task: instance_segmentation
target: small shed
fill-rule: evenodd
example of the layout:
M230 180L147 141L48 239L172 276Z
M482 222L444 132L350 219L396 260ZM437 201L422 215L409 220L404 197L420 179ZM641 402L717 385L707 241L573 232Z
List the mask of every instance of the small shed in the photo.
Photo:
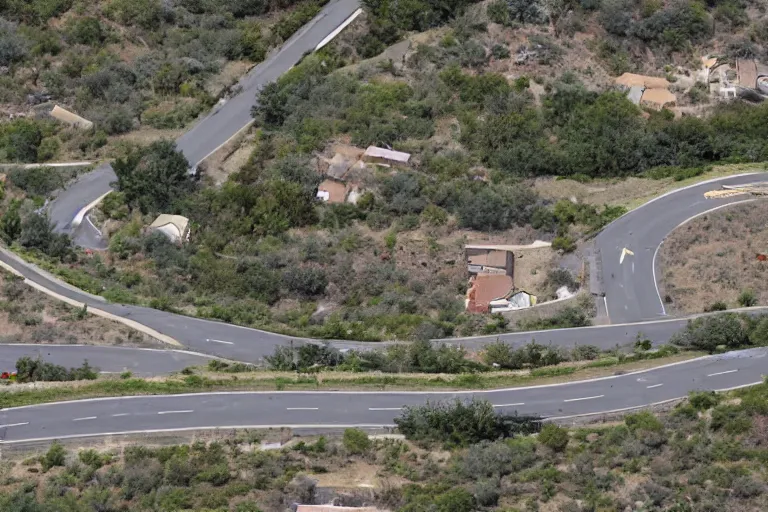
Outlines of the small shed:
M377 147L373 146L369 146L363 155L362 159L366 162L385 166L400 165L407 165L410 159L411 154Z
M93 127L93 122L85 119L78 115L71 112L57 105L55 105L49 115L53 118L77 128L85 129L89 129Z
M148 228L152 231L158 231L164 234L174 243L182 243L188 240L189 236L189 222L188 218L179 215L161 214L157 218Z

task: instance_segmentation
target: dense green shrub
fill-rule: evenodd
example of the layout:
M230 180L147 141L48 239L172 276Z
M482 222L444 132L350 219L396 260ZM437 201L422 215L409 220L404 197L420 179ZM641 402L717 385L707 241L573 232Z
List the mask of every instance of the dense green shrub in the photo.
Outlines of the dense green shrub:
M321 268L307 267L294 267L283 272L283 282L290 291L296 294L307 297L315 297L323 294L328 283L325 271Z
M33 213L22 220L18 237L19 243L24 247L30 249L36 249L52 257L62 261L72 259L74 255L70 238L66 234L60 233L55 233L52 225L47 216Z
M18 25L0 18L0 66L7 66L22 61L28 54L30 43L23 35L18 32Z
M89 17L80 17L78 18L70 18L67 24L67 30L68 36L74 43L88 45L97 45L103 42L106 36L100 22L97 18Z
M345 449L351 454L364 454L371 448L372 444L371 440L369 438L367 433L359 429L353 428L344 429L343 438L343 444Z
M500 341L486 345L484 353L483 353L486 364L505 369L509 369L536 368L544 366L556 365L565 360L563 353L556 347L548 347L532 342L523 347L516 349L511 345Z
M65 465L67 453L64 447L59 443L54 441L46 453L41 459L41 463L43 471L47 471L54 467L61 467Z
M464 477L474 480L480 480L484 478L500 478L514 473L518 473L534 465L537 460L535 445L530 439L521 438L512 440L498 441L484 441L471 446L460 458L458 464L458 470Z
M463 446L484 441L492 441L514 435L534 432L539 429L538 417L499 416L488 401L475 400L468 402L457 401L448 403L429 403L423 406L407 406L395 421L398 428L409 440L428 443L440 443L450 446Z
M98 370L90 366L86 359L80 367L67 370L65 367L43 361L41 358L33 359L29 357L23 357L16 361L17 378L18 382L70 381L77 380L95 380L98 376Z
M738 315L730 314L721 314L690 320L684 330L675 334L670 340L671 343L686 347L714 352L721 347L732 349L743 347L749 344L749 334L742 319Z
M26 119L27 118L19 118L9 122L0 124L0 160L14 162L25 162L32 163L36 161L38 157L38 152L48 127L43 123Z
M560 452L564 451L569 441L569 435L567 430L549 422L541 428L538 437L538 441L545 446L556 452Z
M752 290L743 290L737 298L737 302L743 307L751 307L757 305L757 298Z
M40 167L28 168L18 167L10 170L7 175L10 181L14 186L19 188L32 195L46 197L54 191L64 186L66 182L64 175L58 169L52 168Z
M170 141L158 141L143 149L133 151L126 157L117 160L113 166L118 179L118 190L124 194L126 203L139 209L144 213L167 213L175 201L182 199L194 189L194 183L190 177L189 164L184 156L176 150L175 144Z

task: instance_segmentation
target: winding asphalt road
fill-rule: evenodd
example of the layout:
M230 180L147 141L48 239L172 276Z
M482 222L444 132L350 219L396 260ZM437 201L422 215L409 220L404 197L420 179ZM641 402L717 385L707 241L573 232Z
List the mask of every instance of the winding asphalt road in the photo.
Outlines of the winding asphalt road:
M283 427L306 428L371 427L392 426L403 407L438 401L476 397L488 400L503 413L536 414L555 420L566 420L572 416L632 409L681 398L690 390L723 390L760 382L765 367L768 349L760 348L707 357L645 371L573 383L489 391L447 392L233 392L95 399L6 409L0 412L0 443L11 443L119 434L188 430Z
M266 85L274 81L298 63L304 55L315 50L320 43L359 9L359 0L331 0L317 16L293 35L278 51L256 66L238 82L238 93L217 106L210 114L198 122L176 141L178 148L194 168L205 159L252 122L251 109L256 102L257 92ZM80 247L102 249L107 246L97 228L88 220L87 216L78 218L81 222L72 224L77 214L100 197L111 190L111 183L118 179L109 164L103 164L94 171L82 177L59 194L49 207L49 215L59 232L68 233Z
M679 397L694 389L724 389L758 382L767 367L764 348L712 357L636 374L563 385L468 393L222 393L181 396L104 399L3 410L0 414L0 439L11 442L41 438L92 435L116 432L195 428L280 425L301 426L389 425L402 406L432 400L475 395L490 399L502 410L558 417L634 407ZM702 183L662 196L613 222L594 239L605 296L604 305L612 325L443 340L473 348L498 339L519 346L531 341L562 346L589 344L605 349L632 344L639 334L655 343L665 342L688 321L668 317L656 286L656 254L665 237L677 226L712 209L743 201L744 197L705 199L704 193L728 185L765 181L768 174L758 173ZM258 364L280 344L318 342L145 308L108 303L102 298L77 290L0 248L0 260L33 282L66 297L140 323L172 337L193 351ZM247 125L257 90L289 69L358 8L357 0L334 0L278 52L241 80L242 92L225 102L178 140L178 146L195 165ZM60 231L70 233L78 244L87 247L102 247L104 243L90 222L74 222L81 210L108 191L115 174L107 164L80 179L57 197L48 210ZM193 356L157 355L153 363L133 352L123 352L118 363L116 349L88 347L90 361L103 369L129 367L162 373ZM335 340L338 348L369 348L371 344ZM75 357L48 346L49 356L59 361ZM2 357L14 357L12 348L0 346ZM102 365L93 359L104 357Z
M678 226L696 216L731 204L755 199L748 196L738 196L716 199L705 198L704 192L721 189L723 185L744 185L768 180L768 173L756 173L715 180L682 189L659 197L618 219L605 228L596 238L595 242L602 265L602 278L610 322L621 323L660 319L666 316L666 308L658 291L657 276L657 254L665 238ZM621 263L621 254L624 248L631 250L635 255L626 254Z

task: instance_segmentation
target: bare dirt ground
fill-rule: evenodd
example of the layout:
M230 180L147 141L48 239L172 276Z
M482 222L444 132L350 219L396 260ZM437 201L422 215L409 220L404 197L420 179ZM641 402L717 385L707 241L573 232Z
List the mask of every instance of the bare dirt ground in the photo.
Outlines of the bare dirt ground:
M163 347L162 343L152 338L120 324L91 315L50 298L32 289L20 281L4 273L0 273L0 343L67 344L112 345L147 347Z
M768 304L768 261L758 261L757 254L768 254L768 200L759 200L726 208L698 218L675 230L665 242L660 252L660 262L662 270L663 295L669 295L674 309L684 313L700 312L718 301L724 301L730 307L739 307L737 300L742 291L752 290L759 306Z

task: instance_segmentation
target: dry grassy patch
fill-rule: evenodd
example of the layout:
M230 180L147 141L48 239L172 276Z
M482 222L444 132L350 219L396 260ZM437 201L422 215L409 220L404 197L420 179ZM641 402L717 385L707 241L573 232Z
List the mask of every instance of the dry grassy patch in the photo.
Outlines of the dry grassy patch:
M752 290L758 306L768 304L768 289L765 285L768 274L768 262L758 260L757 255L768 253L768 202L761 200L726 208L697 218L674 231L664 243L660 252L660 261L663 271L662 279L665 295L669 296L675 309L684 313L700 312L719 301L725 302L728 307L739 307L739 295L746 290Z
M162 346L160 342L120 324L94 316L50 298L32 289L21 281L6 274L0 272L0 343L34 343L112 345L151 347Z

